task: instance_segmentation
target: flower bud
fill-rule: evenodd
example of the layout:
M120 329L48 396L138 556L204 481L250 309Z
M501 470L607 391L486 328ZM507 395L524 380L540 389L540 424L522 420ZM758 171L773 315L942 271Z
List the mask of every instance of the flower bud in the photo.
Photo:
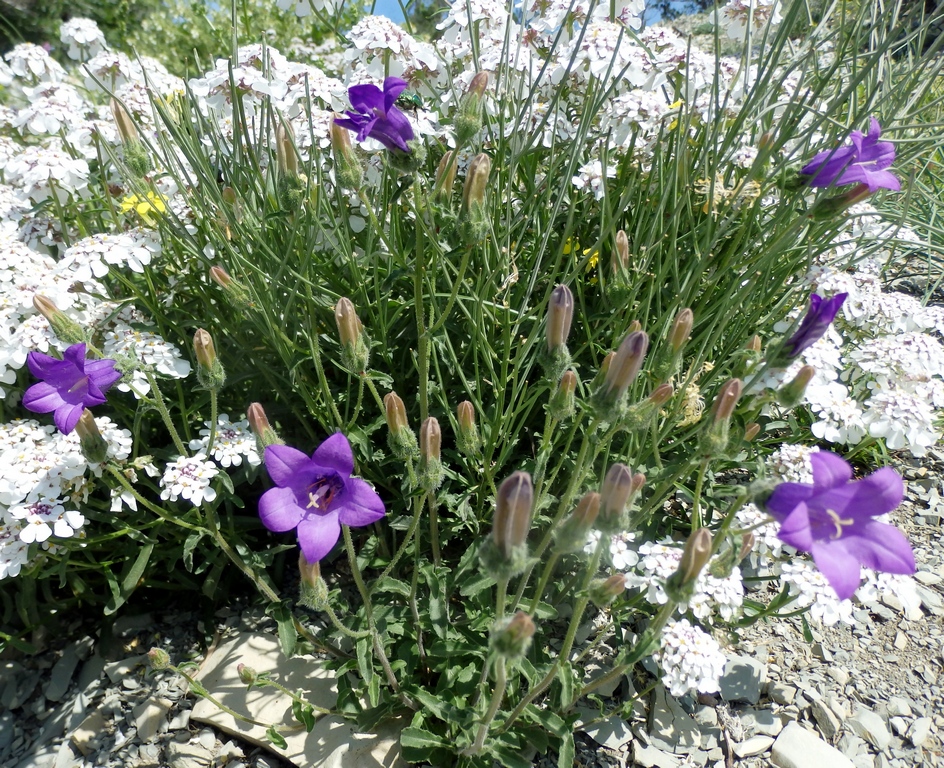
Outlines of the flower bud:
M470 243L476 243L482 240L488 229L484 205L485 191L490 171L491 163L489 156L483 153L475 156L469 165L464 186L461 217L462 221L462 238Z
M782 406L786 408L793 408L802 402L808 385L815 375L816 371L814 367L810 365L803 365L792 380L782 387L777 393L777 402Z
M729 442L729 433L730 421L741 395L743 386L739 379L730 379L724 383L716 396L711 408L712 422L708 427L702 446L703 455L710 457L716 457L722 455L727 449Z
M51 299L39 294L34 294L32 302L35 309L45 317L57 338L70 345L86 342L87 338L81 326L62 312Z
M621 399L640 371L648 348L648 335L642 331L633 331L623 340L607 370L604 382L605 395L613 401Z
M752 422L745 427L744 437L744 441L749 443L753 441L759 433L761 429L760 425L756 422Z
M622 594L626 589L626 578L624 574L615 574L605 579L597 579L589 586L589 596L592 603L600 608L604 608L612 603L614 599Z
M566 348L566 344L573 318L574 304L572 292L566 285L558 285L551 294L546 321L546 332L548 351L553 352L557 349L562 347Z
M212 266L209 270L210 278L222 288L229 299L234 306L240 309L247 309L253 306L251 299L247 290L243 285L231 277L227 271L219 266Z
M221 192L221 196L225 204L230 207L235 207L239 201L235 189L230 186L224 186ZM220 269L217 266L216 269Z
M241 682L251 687L257 681L258 674L254 668L250 667L243 663L239 663L237 666L237 675Z
M255 436L257 444L257 451L260 456L264 455L266 447L270 445L282 445L283 442L275 431L271 426L266 414L261 404L257 402L253 402L248 407L246 416L251 430Z
M868 184L860 183L845 193L832 197L819 200L813 206L809 214L810 218L819 221L826 221L834 218L843 213L850 207L867 199L873 193Z
M139 176L143 176L150 170L152 166L150 157L140 139L138 132L130 115L118 101L113 98L110 104L111 110L122 145L125 161L129 169Z
M649 396L649 400L655 407L661 407L671 399L674 394L674 388L670 383L665 383L658 386Z
M282 119L276 129L276 151L278 166L281 173L297 177L299 173L298 157L295 149L294 132L290 124Z
M329 130L335 168L335 175L338 182L342 187L354 190L360 189L363 178L363 167L355 151L350 138L350 132L345 128L338 126L332 119Z
M81 416L75 426L75 430L79 438L81 452L90 464L101 464L107 459L108 445L99 430L90 410L84 409Z
M435 417L428 417L421 426L419 439L420 461L419 481L421 486L429 491L433 491L441 485L443 477L443 470L441 460L441 441L442 437L439 422Z
M197 361L196 373L199 385L204 389L216 392L220 390L225 382L225 373L222 365L217 356L211 335L205 329L198 329L194 336L194 351Z
M171 660L167 651L157 647L152 647L147 654L148 662L151 669L158 670L163 670L171 667Z
M452 197L458 165L456 161L456 153L453 149L445 153L441 159L438 166L436 175L435 192L437 198L441 203L448 204Z
M514 616L500 620L493 629L491 635L491 644L493 652L509 660L515 660L521 658L527 651L536 630L534 623L530 616L519 610Z
M547 408L551 417L559 421L570 418L574 415L576 400L575 393L578 381L575 373L570 369L563 373L557 388L550 398Z
M749 341L746 347L748 351L756 355L760 354L762 350L762 342L760 337L755 334Z
M335 315L342 351L342 364L351 372L355 374L361 374L367 369L369 358L369 352L366 335L352 303L349 299L342 297L338 302L335 308Z
M610 468L605 476L601 491L601 509L596 525L599 530L606 534L617 534L627 529L627 509L640 485L634 489L634 477L627 466L621 463L615 463Z
M612 270L614 275L618 275L625 274L629 268L630 262L630 255L628 238L624 230L619 230L616 235L615 241L616 245L612 260Z
M666 592L674 602L687 602L694 592L696 582L700 573L711 557L712 551L712 533L705 527L698 529L691 534L686 542L678 568L674 574L670 576L665 585Z
M488 82L488 72L477 72L473 77L465 94L461 99L455 123L456 139L457 146L461 147L474 137L482 127L482 108L485 92Z
M304 553L300 551L298 563L300 578L300 603L311 610L324 611L328 602L329 590L321 575L320 561L310 562L305 558Z
M674 322L669 338L669 343L673 351L679 353L688 340L692 330L694 317L691 309L685 308L679 312Z
M473 404L469 401L463 401L457 407L457 421L458 425L457 446L460 451L470 456L477 454L481 447L481 441L475 419L475 412Z
M113 97L110 102L110 107L121 142L138 141L139 137L137 130L130 115L121 103Z
M753 532L749 532L743 535L738 556L738 564L744 560L752 550L756 542L756 537Z
M533 498L533 489L530 475L522 471L517 471L503 481L498 488L492 533L480 550L480 558L485 571L500 578L508 578L523 571L527 561L527 537L530 530Z
M394 392L390 392L384 398L385 415L388 427L388 444L396 457L402 460L415 458L418 454L418 445L415 435L409 427L405 407L401 398Z
M587 541L588 535L597 519L600 510L601 502L600 494L593 492L588 492L582 498L572 513L561 525L555 534L556 539L555 550L559 553L577 552L583 549Z

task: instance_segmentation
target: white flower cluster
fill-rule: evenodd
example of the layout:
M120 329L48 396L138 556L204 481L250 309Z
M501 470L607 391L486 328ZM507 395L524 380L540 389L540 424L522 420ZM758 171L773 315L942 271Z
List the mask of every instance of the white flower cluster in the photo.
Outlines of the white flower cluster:
M218 420L210 457L225 468L241 465L244 458L249 466L257 466L262 463L257 451L257 443L246 419L231 423L227 414L220 414ZM200 430L201 437L190 441L189 448L206 455L210 438L210 422L205 422L205 428Z
M840 600L822 573L806 560L797 560L782 563L780 577L782 582L789 585L797 607L809 609L809 615L811 619L826 626L832 626L841 621L848 624L854 624L852 600Z
M195 506L200 506L204 501L211 502L217 497L216 491L211 485L211 481L219 472L216 466L201 453L191 457L180 457L176 460L167 464L160 482L162 499L173 501L183 498L189 501Z
M662 633L660 650L652 655L663 670L662 682L673 696L681 696L693 690L703 693L714 693L719 690L726 659L718 643L707 633L699 627L691 625L686 618L668 623Z
M60 39L62 43L68 46L67 54L72 60L84 61L94 57L107 48L104 35L94 20L83 18L72 18L62 24L60 28Z
M763 0L730 0L721 10L720 18L722 27L729 38L739 40L743 39L749 30L751 35L756 38L760 37L768 26L777 25L783 20L780 12L781 0L774 0L770 2Z

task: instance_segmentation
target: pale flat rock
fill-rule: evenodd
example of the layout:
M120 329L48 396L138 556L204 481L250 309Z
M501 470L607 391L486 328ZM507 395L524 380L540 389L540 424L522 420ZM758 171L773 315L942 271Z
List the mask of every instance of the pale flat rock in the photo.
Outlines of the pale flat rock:
M932 726L932 722L930 718L926 717L920 717L915 720L908 733L908 737L914 746L919 747L923 745L930 735Z
M148 742L157 736L161 725L164 721L173 704L170 700L159 698L151 698L134 707L133 712L138 738L144 742Z
M629 725L621 716L615 715L607 719L599 722L595 722L581 727L581 730L599 744L615 751L619 749L632 740L633 736Z
M95 751L98 747L95 743L100 735L104 732L105 724L103 715L99 712L95 711L88 716L71 735L72 742L81 753L86 756Z
M633 754L634 764L646 768L679 768L681 762L674 756L666 753L652 746L645 746L638 740L633 742Z
M771 737L763 735L755 735L738 744L734 745L733 750L735 755L740 758L744 758L759 755L767 751L773 744L775 740Z
M698 726L692 718L665 689L663 685L657 685L654 691L650 712L649 727L649 739L655 747L678 754L690 753L700 748L701 736Z
M868 708L860 707L847 723L857 735L866 740L881 751L888 747L892 738L890 731L882 717Z
M238 678L237 665L242 662L259 673L266 672L290 690L301 689L312 704L326 708L334 707L337 692L334 675L320 661L309 656L286 660L280 651L277 639L269 635L253 633L240 633L218 647L207 661L199 679L212 696L236 712L261 722L279 724L278 729L287 742L287 750L278 749L266 737L266 727L243 722L222 711L205 699L199 699L193 709L191 720L213 725L227 733L244 739L280 755L301 768L407 768L399 749L399 729L393 728L375 733L361 733L352 722L333 716L318 718L311 734L298 727L292 715L291 698L272 687L248 689Z
M720 695L726 701L731 702L744 701L751 704L757 704L766 681L766 665L752 657L733 655L729 657L720 680Z
M774 743L771 756L771 765L777 768L837 768L854 768L853 762L839 751L796 722L791 722L784 729Z

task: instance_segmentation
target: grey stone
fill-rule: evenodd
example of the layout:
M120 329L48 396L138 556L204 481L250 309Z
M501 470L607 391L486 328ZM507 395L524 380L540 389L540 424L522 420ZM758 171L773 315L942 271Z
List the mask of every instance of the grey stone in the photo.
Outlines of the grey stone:
M850 677L848 672L843 667L831 666L826 670L826 674L830 676L834 680L841 686L845 686L849 681Z
M785 706L792 704L797 694L797 689L793 686L778 682L771 682L767 687L767 694L772 701Z
M210 765L213 760L213 752L197 742L185 743L170 742L165 749L165 758L170 768L205 768Z
M773 745L770 764L776 768L837 768L853 768L853 763L839 751L797 723L790 723L784 729Z
M833 740L842 728L842 722L824 701L821 699L814 702L811 707L811 712L820 730L827 740Z
M695 710L693 717L696 723L704 727L716 727L718 724L718 717L716 709L710 706L700 705Z
M895 733L900 736L904 736L908 729L909 723L904 717L894 716L889 719L889 724Z
M675 756L666 753L652 746L644 746L638 741L633 741L633 755L634 763L642 768L679 768L680 762Z
M893 696L888 699L887 706L887 712L889 716L894 716L898 715L908 717L912 716L912 709L908 701L901 697Z
M761 692L766 679L766 665L752 658L736 655L729 657L720 680L720 692L723 699L730 702L743 701L754 705L759 701Z
M44 689L44 695L48 700L57 702L61 700L68 689L75 671L79 663L83 658L87 657L92 645L91 638L84 639L67 646L49 673L49 681Z
M740 758L745 758L761 754L767 751L775 741L772 737L761 735L756 735L734 746L733 750L734 754Z
M599 744L613 750L618 750L633 739L632 732L627 722L617 714L605 720L596 722L581 728L584 732Z
M915 720L908 733L908 737L912 744L917 747L923 746L930 735L932 724L931 718L926 717L922 717Z
M649 721L649 736L651 744L660 749L681 754L695 751L700 745L700 733L696 724L692 719L662 685L657 685L654 690Z
M167 730L171 730L175 731L185 729L188 727L191 715L191 710L182 710L177 712L168 725Z
M739 717L745 728L756 734L775 737L779 735L783 728L783 723L781 719L773 714L770 710L764 709L748 709L739 713Z
M132 674L136 668L147 663L147 658L146 653L107 664L104 667L104 672L113 684L117 684L124 678Z
M172 705L170 701L163 699L150 698L132 709L139 740L147 742L156 737L164 720Z
M855 733L868 741L879 750L884 750L889 746L892 737L882 717L868 708L860 707L852 717L847 722Z

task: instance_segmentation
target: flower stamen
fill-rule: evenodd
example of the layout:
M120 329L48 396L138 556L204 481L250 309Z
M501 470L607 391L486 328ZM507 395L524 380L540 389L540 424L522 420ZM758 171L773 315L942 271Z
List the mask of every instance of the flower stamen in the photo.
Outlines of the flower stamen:
M834 540L840 538L842 535L842 530L843 526L849 526L854 524L854 520L850 518L843 519L839 517L838 513L830 509L825 509L836 529L834 534L830 534L830 539Z

